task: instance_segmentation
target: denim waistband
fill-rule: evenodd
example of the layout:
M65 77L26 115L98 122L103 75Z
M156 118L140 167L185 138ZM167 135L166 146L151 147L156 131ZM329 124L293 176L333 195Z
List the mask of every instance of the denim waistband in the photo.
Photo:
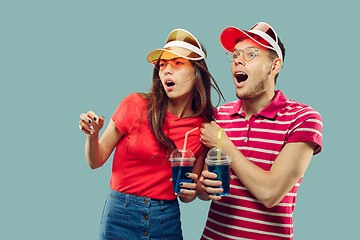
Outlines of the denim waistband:
M164 200L156 199L145 197L137 196L120 192L110 189L110 196L117 199L127 202L132 202L133 204L146 205L165 205L171 203L173 203L177 201L177 198L176 198L172 200Z

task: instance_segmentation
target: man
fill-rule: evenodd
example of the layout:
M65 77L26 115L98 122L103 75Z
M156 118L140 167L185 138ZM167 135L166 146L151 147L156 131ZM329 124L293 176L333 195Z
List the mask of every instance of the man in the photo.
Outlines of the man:
M266 23L260 22L253 27L249 32L232 27L224 29L220 36L220 42L231 57L231 69L236 89L236 94L239 100L225 104L217 109L215 114L216 122L204 124L201 130L201 142L210 148L217 147L218 133L222 128L221 140L222 150L226 151L232 159L231 168L230 195L223 197L215 196L211 193L221 193L223 189L214 187L222 185L221 181L215 181L216 174L204 170L200 178L201 185L198 195L201 200L212 200L206 225L201 239L293 239L293 223L292 216L295 204L298 187L313 155L321 152L322 133L322 120L318 112L308 106L286 98L280 90L275 90L275 83L284 61L285 51L283 45L272 27Z

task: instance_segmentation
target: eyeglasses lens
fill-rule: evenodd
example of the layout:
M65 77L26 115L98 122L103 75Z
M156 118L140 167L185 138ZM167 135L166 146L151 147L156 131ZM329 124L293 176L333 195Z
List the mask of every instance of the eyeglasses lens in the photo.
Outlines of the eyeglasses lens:
M165 60L160 60L154 64L155 68L161 71L165 70L168 64L175 70L177 70L181 68L188 60L183 58L175 58L177 59Z
M227 57L230 62L234 61L235 59L239 57L242 52L244 60L248 61L252 61L256 56L257 49L252 47L248 47L242 50L241 48L240 50L234 49L233 52L227 52Z

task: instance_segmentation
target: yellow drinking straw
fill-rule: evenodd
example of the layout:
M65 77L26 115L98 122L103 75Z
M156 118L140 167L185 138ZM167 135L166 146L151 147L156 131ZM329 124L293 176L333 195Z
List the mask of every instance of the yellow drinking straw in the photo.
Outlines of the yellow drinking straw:
M224 130L222 128L218 131L217 140L217 146L218 150L217 155L217 160L220 161L221 159L221 137Z

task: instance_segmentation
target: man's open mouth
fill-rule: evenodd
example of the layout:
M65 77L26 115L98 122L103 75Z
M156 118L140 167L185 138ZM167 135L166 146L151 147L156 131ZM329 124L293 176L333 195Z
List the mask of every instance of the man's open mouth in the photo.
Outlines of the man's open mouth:
M238 83L245 81L248 79L248 75L243 72L236 72L235 75L235 77Z

